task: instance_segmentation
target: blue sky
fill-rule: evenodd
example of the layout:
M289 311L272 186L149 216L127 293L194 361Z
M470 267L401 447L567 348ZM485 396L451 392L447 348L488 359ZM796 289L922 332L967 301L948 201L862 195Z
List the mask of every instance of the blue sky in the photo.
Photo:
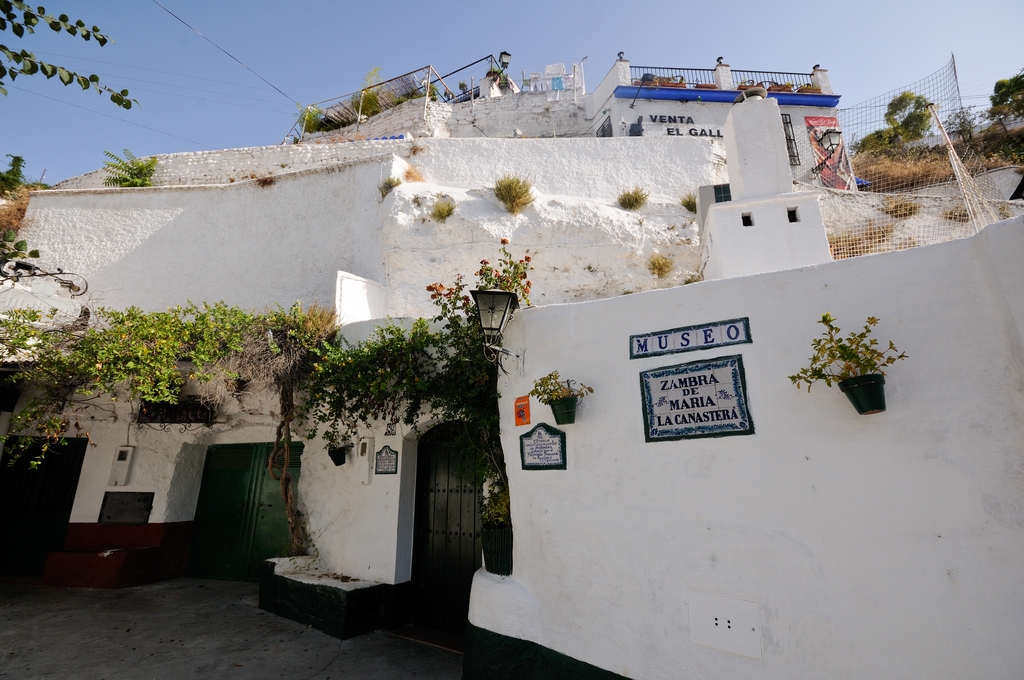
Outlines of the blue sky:
M304 104L354 91L371 68L379 66L385 79L431 63L442 75L487 54L508 50L513 56L509 72L536 71L549 63L578 61L586 57L587 82L592 89L610 68L619 50L635 65L711 68L719 55L737 69L808 72L816 62L827 68L843 108L917 80L941 68L955 52L964 104L985 105L993 83L1024 68L1024 40L1020 39L1021 0L938 1L930 3L870 0L854 3L796 2L723 2L685 3L651 0L641 3L524 0L516 3L406 2L379 3L160 0L166 6L293 99ZM272 144L284 138L295 117L296 105L187 28L151 1L64 0L44 5L49 12L95 24L114 40L104 47L43 28L24 39L0 32L0 42L80 72L100 74L103 84L128 89L141 105L125 112L101 97L36 76L16 80L0 100L0 157L10 153L26 157L28 177L52 183L102 166L103 151L127 148L137 155Z

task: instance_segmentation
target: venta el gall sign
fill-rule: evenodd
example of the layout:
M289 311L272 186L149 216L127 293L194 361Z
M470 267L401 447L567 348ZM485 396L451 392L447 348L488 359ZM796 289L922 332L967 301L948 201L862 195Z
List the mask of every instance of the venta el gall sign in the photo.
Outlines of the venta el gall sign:
M657 123L673 125L694 126L689 128L671 127L666 127L667 136L679 136L708 137L721 139L723 136L720 129L715 129L695 127L696 125L692 117L687 116L659 115L649 114L650 123Z

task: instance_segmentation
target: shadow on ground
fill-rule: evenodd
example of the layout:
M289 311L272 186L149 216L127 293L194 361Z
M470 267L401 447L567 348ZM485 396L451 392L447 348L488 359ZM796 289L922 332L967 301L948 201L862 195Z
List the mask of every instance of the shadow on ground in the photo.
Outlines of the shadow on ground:
M420 680L454 680L461 677L463 656L378 632L343 641L297 623L259 610L257 584L182 578L158 584L120 590L61 589L22 585L0 585L0 679L61 678L127 680L136 678L289 679L345 680L413 678Z

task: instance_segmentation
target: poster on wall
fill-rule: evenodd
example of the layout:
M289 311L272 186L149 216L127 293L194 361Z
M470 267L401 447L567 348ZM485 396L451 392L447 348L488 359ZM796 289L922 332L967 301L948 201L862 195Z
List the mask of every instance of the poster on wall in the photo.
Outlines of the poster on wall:
M844 142L841 136L838 119L834 117L806 116L805 121L815 161L812 173L818 176L821 186L835 189L850 190L855 188L854 181Z
M566 439L565 432L541 422L528 432L520 436L520 447L522 466L522 470L567 470L566 457Z
M640 379L646 442L653 442L695 438L755 434L747 397L742 357L734 355L663 367L641 372Z
M376 453L375 460L374 474L378 475L389 474L397 474L398 460L398 452L386 445Z

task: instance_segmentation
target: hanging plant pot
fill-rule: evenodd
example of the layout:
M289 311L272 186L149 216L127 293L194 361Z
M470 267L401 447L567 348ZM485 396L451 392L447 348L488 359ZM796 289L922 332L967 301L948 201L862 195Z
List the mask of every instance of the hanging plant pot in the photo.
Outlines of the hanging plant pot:
M884 412L886 408L884 391L885 377L880 374L868 374L847 379L839 382L838 386L862 416Z
M551 408L556 424L571 424L575 422L577 404L578 398L574 396L553 401L549 404Z
M488 529L482 530L481 535L485 569L490 573L509 577L512 573L512 555L513 535L511 526L506 528Z

